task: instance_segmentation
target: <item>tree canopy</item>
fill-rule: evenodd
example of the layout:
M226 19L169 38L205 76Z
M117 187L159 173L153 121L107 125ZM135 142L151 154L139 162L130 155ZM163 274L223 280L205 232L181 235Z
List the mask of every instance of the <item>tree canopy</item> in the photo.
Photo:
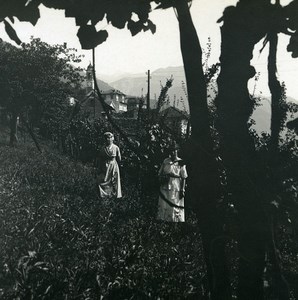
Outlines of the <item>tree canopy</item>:
M25 117L29 123L37 125L41 122L52 122L59 117L60 113L66 110L61 108L67 104L68 99L80 85L81 80L80 69L73 65L80 60L80 56L76 55L73 49L69 49L64 45L57 45L51 46L39 39L32 39L30 43L23 43L21 48L14 47L4 42L0 43L0 77L1 89L0 104L7 109L8 112L16 118L20 116Z

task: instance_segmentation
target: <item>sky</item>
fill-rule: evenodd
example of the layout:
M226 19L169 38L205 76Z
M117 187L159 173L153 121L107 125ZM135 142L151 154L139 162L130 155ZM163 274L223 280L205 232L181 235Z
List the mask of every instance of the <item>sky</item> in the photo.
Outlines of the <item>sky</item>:
M149 31L141 33L133 37L127 29L120 30L105 22L98 23L97 29L106 29L109 33L108 40L96 48L96 73L108 82L110 76L128 73L137 73L144 74L148 70L154 71L159 68L165 68L171 66L183 66L180 49L178 23L173 9L166 10L154 10L149 18L158 26L155 35ZM79 53L84 55L81 66L85 68L91 60L91 50L81 50L80 44L76 35L78 29L73 18L64 18L64 11L48 9L41 6L41 17L35 26L25 22L15 22L14 27L23 42L28 42L31 36L38 37L50 44L62 44L66 42L69 47L77 48ZM238 0L192 0L191 13L202 47L206 48L209 37L211 41L211 54L210 63L218 62L220 51L220 25L216 22L221 16L225 7L236 4ZM278 56L278 78L286 83L288 95L298 99L298 59L293 59L286 49L288 37L280 34ZM252 62L260 74L260 79L256 87L256 93L261 93L268 96L266 61L268 53L268 47L259 55L261 44L257 44ZM9 42L2 23L0 27L0 38ZM254 89L254 80L249 83L250 90ZM281 0L281 4L285 5L291 1Z

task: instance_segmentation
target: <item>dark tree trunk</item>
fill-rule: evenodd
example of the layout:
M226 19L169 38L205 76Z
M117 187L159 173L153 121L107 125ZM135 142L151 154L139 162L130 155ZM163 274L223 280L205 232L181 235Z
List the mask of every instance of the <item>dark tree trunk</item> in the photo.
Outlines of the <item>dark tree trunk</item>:
M263 197L262 182L264 182L264 175L258 165L253 139L250 135L247 123L253 109L253 102L250 97L247 86L248 80L254 76L255 71L250 62L255 44L263 38L268 30L270 6L270 1L266 0L240 0L236 7L230 7L225 10L223 18L224 23L221 29L222 42L221 51L221 70L218 80L218 96L216 103L218 110L217 126L221 139L221 149L228 178L228 186L232 199L239 214L240 226L238 241L240 251L238 277L238 299L256 300L264 298L263 289L263 275L265 264L266 247L270 230L267 217L263 205Z
M279 146L279 139L280 131L283 125L284 120L286 116L286 111L283 109L282 104L284 100L283 89L276 75L277 71L277 66L276 61L278 40L278 36L276 32L273 31L268 33L269 48L268 65L268 83L271 94L271 133L269 157L270 169L276 169L280 160L278 152ZM269 245L269 257L272 264L272 282L274 295L277 299L284 300L290 299L288 285L282 273L281 261L276 243L276 219L273 214L270 219L271 223L271 242ZM268 188L268 197L274 198L280 185L279 179L274 171L270 173ZM275 7L279 8L280 6L279 1L276 1Z
M17 144L18 140L17 134L18 122L18 116L17 112L13 111L11 114L10 121L10 143L9 141L10 146L15 146Z
M190 198L194 201L193 206L198 216L203 243L205 260L207 268L209 287L212 299L231 299L231 295L228 271L225 254L225 240L223 237L223 227L216 208L219 195L220 181L218 169L213 148L213 142L210 131L209 120L209 115L207 103L207 91L205 79L202 66L202 51L198 37L192 21L187 2L179 0L175 2L178 17L180 34L180 45L183 59L186 78L192 130L190 144L186 152L189 172L188 191Z
M269 46L268 67L268 83L271 94L271 135L270 146L271 152L276 152L278 148L279 136L282 123L282 110L280 106L282 99L282 87L276 76L277 69L276 66L276 59L278 39L277 33L271 32L268 35Z

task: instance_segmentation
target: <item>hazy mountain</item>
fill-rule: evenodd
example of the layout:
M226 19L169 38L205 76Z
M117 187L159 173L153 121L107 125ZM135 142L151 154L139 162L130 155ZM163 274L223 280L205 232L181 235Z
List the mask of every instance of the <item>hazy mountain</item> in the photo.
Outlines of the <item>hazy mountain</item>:
M97 83L100 90L102 91L106 91L112 89L116 89L107 83L99 79L97 79Z
M182 86L182 82L185 82L184 68L181 66L177 67L161 68L151 72L150 87L150 99L152 99L151 104L154 107L160 94L161 89L161 85L164 86L167 80L173 76L173 84L168 93L171 104L175 103L178 108L183 109L185 104L186 110L188 106L186 99L185 93ZM142 74L136 74L127 76L115 81L109 83L114 87L127 95L140 96L147 96L147 76L145 72ZM183 101L180 99L183 98Z
M106 91L112 89L114 89L114 87L113 87L106 82L97 78L97 82L98 86L101 91ZM81 71L80 74L82 76L85 78L86 76L86 71ZM87 84L86 81L83 81L82 86L84 88L86 88Z
M104 74L97 74L97 77L106 82L109 84L115 81L117 81L123 78L130 77L128 78L142 77L145 73L144 74L138 73L134 74L126 72L122 73L119 73L110 75Z
M271 100L269 96L265 97L262 97L262 99L260 103L260 106L256 107L256 108L252 115L252 119L254 119L256 123L253 127L259 134L263 131L270 133L271 112ZM298 101L295 99L291 97L287 97L287 102L292 102L297 104L298 106ZM289 121L292 119L289 115L287 121Z

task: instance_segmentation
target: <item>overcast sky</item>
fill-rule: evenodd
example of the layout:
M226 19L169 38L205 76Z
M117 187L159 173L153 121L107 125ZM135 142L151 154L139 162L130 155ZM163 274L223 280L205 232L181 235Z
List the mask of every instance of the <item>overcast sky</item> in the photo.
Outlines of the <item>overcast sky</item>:
M98 46L96 50L96 73L109 75L123 73L144 73L148 70L154 71L159 68L182 65L182 59L180 51L178 23L173 9L153 11L150 18L157 26L157 30L154 35L149 32L143 32L133 37L127 29L119 30L104 22L99 24L96 28L108 30L109 36L106 42ZM78 29L73 18L65 18L63 11L47 9L41 6L41 18L35 27L28 23L15 23L14 27L22 41L26 42L30 40L30 36L38 37L51 44L67 42L67 46L77 48L85 57L82 63L82 67L86 67L91 59L91 51L80 50L80 45L76 34ZM211 63L218 61L220 50L220 24L215 22L220 18L225 7L236 4L238 0L193 0L191 12L195 26L197 30L202 47L206 47L209 36L212 44ZM286 48L288 37L282 36L280 38L278 55L280 80L285 81L288 95L298 99L298 59L292 59ZM267 78L266 67L266 60L268 53L267 48L259 55L260 44L257 46L252 63L261 74L260 80L256 88L257 94L261 91L266 95L270 94L266 85ZM0 37L8 42L8 39L2 24L0 28ZM289 0L281 0L282 5L288 4Z

